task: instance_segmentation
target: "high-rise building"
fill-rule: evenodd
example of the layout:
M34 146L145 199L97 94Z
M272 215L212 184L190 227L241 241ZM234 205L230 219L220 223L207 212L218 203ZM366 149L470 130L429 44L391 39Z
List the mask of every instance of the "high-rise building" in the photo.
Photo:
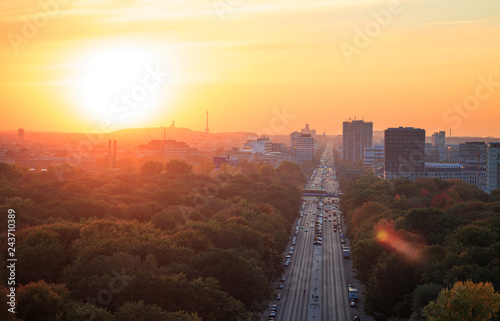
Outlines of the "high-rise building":
M291 151L296 155L297 159L297 163L301 164L307 160L312 161L315 145L315 141L313 137L309 134L303 134L297 131L290 134L290 139Z
M484 142L466 142L458 145L458 163L464 166L464 170L465 170L469 173L469 177L471 178L469 182L475 184L481 189L485 191L487 190L486 185L486 178L487 149L488 145Z
M487 192L490 193L494 190L500 188L500 143L489 143L487 149L487 158L486 173L487 179L486 177Z
M25 136L25 130L23 128L19 128L18 131L18 139L20 140L24 140Z
M257 153L264 154L268 154L272 152L272 147L273 143L271 142L269 138L263 137L262 137L255 140L249 140L244 144L244 148L248 148L247 147L251 149L252 154Z
M437 132L432 133L432 144L439 152L439 160L443 160L446 156L446 142L445 131L441 131Z
M485 166L486 162L487 144L484 142L467 142L463 144L459 144L458 155L458 159L459 163L464 165L471 166Z
M364 150L364 164L367 165L372 165L377 162L379 161L383 161L384 157L384 146L382 145L375 145L372 147L366 147Z
M372 148L373 138L373 122L365 122L362 120L355 120L353 121L349 121L343 122L343 158L355 162L364 158L364 148Z
M412 180L425 176L425 130L411 127L407 128L400 127L398 128L389 128L384 131L384 175L385 179L389 179L399 177L404 177Z

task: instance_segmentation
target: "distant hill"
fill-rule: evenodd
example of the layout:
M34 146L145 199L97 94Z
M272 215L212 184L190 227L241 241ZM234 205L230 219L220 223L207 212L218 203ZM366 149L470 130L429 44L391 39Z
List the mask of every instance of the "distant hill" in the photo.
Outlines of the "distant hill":
M195 131L187 128L169 127L133 128L120 130L105 134L94 133L92 134L65 132L31 131L25 128L25 140L31 142L36 142L52 144L64 144L84 142L87 141L106 144L108 140L118 140L121 147L136 145L145 144L154 139L163 139L165 130L165 138L185 142L189 144L196 145L201 142L206 142L210 141L214 143L221 141L238 142L256 138L258 134L247 132L232 132L210 133L208 135L203 131ZM17 130L0 131L0 138L17 139Z

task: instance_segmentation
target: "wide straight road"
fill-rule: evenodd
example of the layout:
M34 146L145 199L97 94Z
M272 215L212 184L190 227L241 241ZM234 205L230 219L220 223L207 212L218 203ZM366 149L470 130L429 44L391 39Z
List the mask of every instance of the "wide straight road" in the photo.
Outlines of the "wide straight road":
M281 299L270 303L279 306L275 320L280 321L351 321L356 314L364 321L368 320L373 321L373 318L364 315L362 307L362 288L352 275L352 264L350 259L344 259L339 235L340 229L334 233L333 220L342 221L340 210L326 206L329 201L333 203L333 199L323 199L304 197L305 208L301 210L301 219L296 223L299 227L295 245L291 245L294 249L289 266L285 268L285 275L284 288L276 291L280 293ZM338 183L333 177L333 171L326 169L332 165L329 157L325 154L321 165L327 168L318 168L308 183L307 188L317 189L321 188L330 192L339 192ZM349 283L357 288L361 298L359 308L351 308L349 304L348 291ZM313 245L315 237L315 229L317 220L321 222L322 236L323 245ZM337 216L329 215L336 210ZM262 318L267 321L268 313ZM349 241L345 238L346 247ZM295 234L295 225L293 231Z

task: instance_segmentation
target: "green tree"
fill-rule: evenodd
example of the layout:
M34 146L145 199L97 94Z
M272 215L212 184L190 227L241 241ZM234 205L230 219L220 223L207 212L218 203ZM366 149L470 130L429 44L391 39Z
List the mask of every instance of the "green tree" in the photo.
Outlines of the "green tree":
M24 286L20 286L18 289L17 294L18 305L17 316L24 321L62 321L66 319L68 311L70 307L69 296L69 292L65 285L59 284L46 284L43 280L35 283L30 283Z
M276 174L276 170L272 166L268 164L265 164L259 167L259 172L263 177L270 178L274 177Z
M19 271L19 282L25 284L33 281L44 280L47 282L56 282L68 260L68 256L59 240L59 235L55 232L48 230L35 229L34 231L30 232L26 238L21 242L18 249Z
M267 298L270 294L270 290L267 280L262 271L252 262L240 256L236 250L227 250L215 249L210 251L202 253L194 259L194 266L206 277L214 277L220 281L221 289L228 292L232 296L244 303L247 309L251 309L252 303L256 300L261 301Z
M440 320L457 321L463 321L490 320L494 315L500 305L500 294L495 291L491 283L474 283L470 281L460 282L455 283L452 289L444 289L440 292L436 302L432 302L424 308L424 314L428 321Z
M158 174L162 172L164 167L163 163L156 161L149 161L141 165L140 171L141 169L141 173L148 175L153 175Z
M69 309L67 320L76 321L115 321L115 319L111 313L107 310L87 303L82 305L83 304L75 304Z
M166 314L161 308L154 304L152 305L146 305L142 300L138 302L127 302L122 305L115 313L116 321L160 321L165 320Z
M429 284L424 284L417 287L413 292L412 307L413 312L412 316L412 320L425 320L423 313L424 307L428 305L430 301L435 300L438 296L441 290L441 286L431 283L427 283Z
M193 169L191 165L190 165L184 161L176 160L174 159L165 164L165 169L168 174L180 175L184 175L191 174Z

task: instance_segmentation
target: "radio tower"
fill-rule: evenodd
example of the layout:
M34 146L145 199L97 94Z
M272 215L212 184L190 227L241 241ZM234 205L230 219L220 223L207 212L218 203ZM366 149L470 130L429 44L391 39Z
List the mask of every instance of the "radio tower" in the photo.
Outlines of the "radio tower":
M205 130L207 134L209 133L208 118L208 110L206 113L206 128Z

